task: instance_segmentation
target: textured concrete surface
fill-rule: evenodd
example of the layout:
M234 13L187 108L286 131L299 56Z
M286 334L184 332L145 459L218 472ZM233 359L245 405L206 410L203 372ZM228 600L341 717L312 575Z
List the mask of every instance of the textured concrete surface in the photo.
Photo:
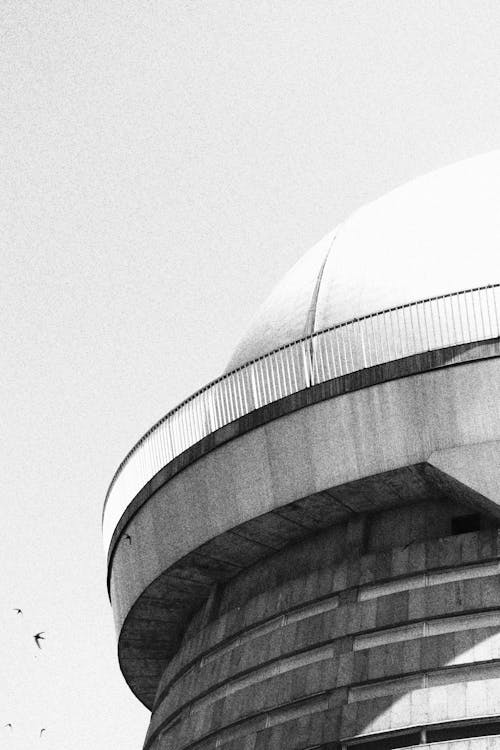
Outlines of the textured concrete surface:
M131 545L124 537L117 547L111 568L110 591L118 630L120 664L133 690L150 706L155 690L155 683L169 655L176 647L183 625L204 600L214 581L229 579L257 558L311 532L311 525L278 510L293 503L328 492L326 523L332 523L332 513L374 511L404 499L404 484L374 492L377 481L371 477L425 462L434 451L500 440L500 419L491 405L500 402L500 359L489 359L412 376L370 387L313 405L266 424L235 439L199 459L158 490L138 511L126 528L132 539ZM237 540L223 538L219 552L203 547L213 540L235 530ZM362 480L372 484L372 491L352 484ZM245 549L249 557L241 559Z
M139 508L161 487L179 473L208 453L222 445L260 426L304 408L338 396L400 378L445 367L450 367L468 362L500 356L500 341L497 339L451 347L441 350L428 352L369 368L313 386L255 410L212 433L191 447L161 469L139 492L136 497L127 499L127 505L120 510L111 511L107 505L104 514L107 526L113 528L112 538L108 554L108 563L111 563L116 546L126 525Z
M367 515L353 519L285 549L215 589L204 608L193 618L177 653L164 672L158 690L145 748L231 747L305 748L328 742L335 746L378 733L407 730L449 722L480 720L500 714L500 534L487 518L482 518L483 530L450 537L451 519L469 510L444 499L439 505L429 501Z

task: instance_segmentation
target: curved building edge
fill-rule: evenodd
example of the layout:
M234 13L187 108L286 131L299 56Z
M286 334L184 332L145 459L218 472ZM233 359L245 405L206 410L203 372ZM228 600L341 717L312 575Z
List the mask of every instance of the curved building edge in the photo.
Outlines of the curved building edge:
M110 589L119 637L120 666L131 688L146 705L151 706L162 669L177 647L187 621L209 595L213 583L229 579L257 560L338 519L346 509L353 510L352 495L367 493L362 486L378 483L376 478L405 467L428 463L431 454L458 446L495 445L500 438L498 416L488 405L500 402L499 343L497 339L460 352L443 364L450 352L445 352L439 369L411 374L311 404L246 432L199 458L157 489L128 522L126 529L132 540L131 545L123 534L116 544L110 577ZM318 522L296 523L293 519L297 502L307 514L325 491L328 499ZM472 493L474 501L495 515L495 502L480 492ZM147 537L152 554L134 542ZM459 364L461 356L472 358Z
M275 288L234 352L227 372L183 402L150 429L123 460L109 487L103 513L103 535L108 557L108 588L117 630L119 666L133 693L152 711L145 750L389 750L439 744L440 750L491 750L500 748L500 282L498 277L500 157L500 150L419 177L360 209L310 250Z
M153 426L127 455L116 472L107 494L103 514L103 531L108 552L115 532L128 506L141 491L164 467L201 440L241 417L311 386L390 362L455 345L474 342L500 336L500 284L451 293L389 309L327 329L288 345L223 376L199 391Z

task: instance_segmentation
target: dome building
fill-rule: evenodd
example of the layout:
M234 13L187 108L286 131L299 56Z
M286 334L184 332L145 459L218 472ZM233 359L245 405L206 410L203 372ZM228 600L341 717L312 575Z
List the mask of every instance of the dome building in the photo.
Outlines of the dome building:
M167 414L133 448L117 470L106 497L102 527L108 558L108 584L117 630L120 667L132 691L152 712L145 750L297 750L358 748L364 750L434 746L440 750L500 748L500 151L457 163L407 184L359 210L305 254L277 286L257 314L222 375Z

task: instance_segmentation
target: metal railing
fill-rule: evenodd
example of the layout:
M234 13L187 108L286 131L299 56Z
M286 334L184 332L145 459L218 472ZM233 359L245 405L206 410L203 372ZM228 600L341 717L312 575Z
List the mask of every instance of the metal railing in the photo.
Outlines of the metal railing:
M104 541L107 549L117 523L128 505L147 482L161 469L184 451L211 433L254 410L314 385L379 364L390 362L412 355L460 344L498 337L500 333L500 283L444 295L388 309L340 324L284 346L221 376L191 396L167 414L144 435L123 460L113 478L106 496L103 518Z

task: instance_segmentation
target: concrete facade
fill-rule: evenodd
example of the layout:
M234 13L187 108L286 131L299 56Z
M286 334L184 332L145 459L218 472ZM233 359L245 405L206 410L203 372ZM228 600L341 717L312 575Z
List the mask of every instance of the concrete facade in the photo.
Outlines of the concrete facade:
M500 748L500 338L474 339L470 325L458 343L396 358L281 395L278 369L275 400L232 419L201 439L192 427L193 443L150 475L139 491L114 506L108 553L108 583L117 629L120 666L133 692L152 712L145 749L305 750L356 747L366 750L416 746L450 750ZM351 264L341 272L344 301L331 303L339 289L328 237L304 263L311 273L297 274L275 293L238 349L234 363L272 340L258 334L268 317L269 332L279 343L299 330L309 335L327 309L352 307L356 277ZM431 213L442 188L460 174L493 176L500 189L500 158L482 159L437 178L356 215L346 233L354 242L382 225L396 203L408 220L416 194L425 194L424 208ZM456 294L456 309L436 297L437 323L451 331L460 323L460 296L469 265L463 261L457 272L428 283L425 273L407 283L390 282L405 305L413 292L432 307L424 291ZM500 280L500 266L479 260L473 276L490 289ZM490 316L488 331L498 330L497 308L474 302L466 311L469 316ZM462 202L475 191L468 182L460 193ZM380 271L370 300L380 299ZM285 315L295 296L298 304L290 320ZM291 362L284 353L279 360L283 374ZM438 240L458 234L441 227ZM452 208L439 212L447 222Z
M453 503L428 501L371 515L365 514L275 555L220 589L193 619L180 648L161 678L145 747L262 748L302 748L396 732L486 718L500 713L500 580L499 533L485 522L485 529L452 537L451 518L465 511Z

